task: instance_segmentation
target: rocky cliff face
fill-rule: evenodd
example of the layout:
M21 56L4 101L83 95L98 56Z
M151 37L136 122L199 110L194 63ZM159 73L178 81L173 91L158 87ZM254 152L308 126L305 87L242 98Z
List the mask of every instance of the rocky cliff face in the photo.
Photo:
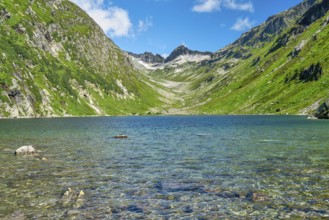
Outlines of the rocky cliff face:
M31 1L13 0L13 1L0 1L0 117L29 117L75 115L94 115L144 113L152 104L139 104L141 99L145 96L150 97L152 101L157 102L156 93L142 81L143 76L133 69L129 61L120 49L106 36L98 25L83 11L68 0L35 0Z
M218 51L215 56L219 58L225 57L244 58L249 58L250 54L245 50L249 51L248 47L259 48L263 47L267 43L273 40L284 31L291 26L296 23L296 20L301 18L301 16L313 6L316 2L316 0L306 0L296 6L281 13L270 17L266 21L266 22L252 29L245 33L238 39L230 45Z
M311 24L318 19L322 17L326 14L329 9L329 1L327 0L323 0L316 4L312 5L312 7L308 9L306 13L299 19L298 24L305 26L307 26Z

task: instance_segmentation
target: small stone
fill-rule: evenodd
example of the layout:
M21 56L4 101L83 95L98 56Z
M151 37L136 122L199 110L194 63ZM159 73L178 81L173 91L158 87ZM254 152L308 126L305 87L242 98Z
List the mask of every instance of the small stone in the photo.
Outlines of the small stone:
M32 145L28 145L30 146L23 146L19 148L15 151L15 155L35 155L39 153Z
M126 135L117 135L112 138L121 139L125 139L129 137Z
M80 192L76 190L72 190L71 188L68 188L67 191L65 191L62 197L59 201L64 207L70 207L70 206L77 209L81 208L84 204L85 202L84 194L85 196L85 194L81 189Z
M246 198L247 199L253 202L264 202L268 201L269 197L268 199L268 196L263 193L253 192L251 191L247 193Z
M138 207L139 206L133 205L131 205L127 207L127 211L137 213L143 213L143 209Z
M67 188L69 189L64 193L64 196L67 196L71 194L72 193L72 189L71 188Z
M81 190L78 197L81 197L85 195L85 193Z
M223 192L219 193L216 195L224 199L230 199L239 198L241 197L239 193L235 192Z
M74 208L81 208L84 204L85 202L84 197L85 193L81 190L78 196L74 205Z
M193 211L192 207L190 206L186 206L183 211L183 212L188 213L192 213Z

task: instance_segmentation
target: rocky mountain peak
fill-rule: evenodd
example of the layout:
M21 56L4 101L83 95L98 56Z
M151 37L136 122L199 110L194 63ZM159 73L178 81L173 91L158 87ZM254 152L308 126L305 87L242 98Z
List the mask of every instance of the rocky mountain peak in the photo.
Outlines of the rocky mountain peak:
M137 54L129 52L128 53L129 55L139 59L144 62L147 63L152 64L163 63L165 59L160 55L158 54L154 54L150 52L146 52L142 54Z
M190 50L190 49L183 45L180 45L180 46L173 50L173 52L165 59L165 63L175 60L178 57L182 55L212 55L212 53L210 52L202 52L194 50Z

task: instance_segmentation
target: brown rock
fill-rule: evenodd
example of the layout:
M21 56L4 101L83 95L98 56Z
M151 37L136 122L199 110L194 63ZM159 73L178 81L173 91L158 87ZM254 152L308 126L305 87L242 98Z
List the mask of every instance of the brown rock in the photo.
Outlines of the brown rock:
M112 138L121 139L125 139L129 137L126 135L117 135Z

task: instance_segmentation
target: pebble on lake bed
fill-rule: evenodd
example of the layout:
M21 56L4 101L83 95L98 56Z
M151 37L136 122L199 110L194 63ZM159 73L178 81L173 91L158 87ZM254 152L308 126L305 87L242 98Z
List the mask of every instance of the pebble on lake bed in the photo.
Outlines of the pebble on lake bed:
M80 190L81 191L75 190L70 189L72 188L68 188L65 192L62 197L59 201L63 206L72 206L75 208L79 208L83 206L85 201L84 199L84 195L85 195L84 191Z
M246 198L251 201L254 202L265 202L269 200L268 196L266 194L258 192L253 192L251 191L247 193Z
M27 145L29 146L23 146L19 148L15 151L15 155L36 155L40 152L36 150L32 145Z
M129 137L126 135L117 135L112 138L121 139L125 139Z

